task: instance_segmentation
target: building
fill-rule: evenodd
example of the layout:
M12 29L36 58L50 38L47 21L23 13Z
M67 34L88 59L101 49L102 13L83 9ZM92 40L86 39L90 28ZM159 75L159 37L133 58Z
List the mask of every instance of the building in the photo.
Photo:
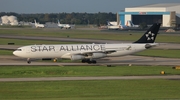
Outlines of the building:
M5 16L7 15L1 17L1 25L18 25L19 24L16 16L11 16L13 15L9 16Z
M127 25L125 24L129 21L131 21L133 24L138 25L142 23L147 23L145 24L150 25L156 22L161 22L163 27L171 27L180 26L180 3L167 3L163 4L157 4L141 6L137 7L125 8L125 11L117 13L117 22L121 22L122 25Z

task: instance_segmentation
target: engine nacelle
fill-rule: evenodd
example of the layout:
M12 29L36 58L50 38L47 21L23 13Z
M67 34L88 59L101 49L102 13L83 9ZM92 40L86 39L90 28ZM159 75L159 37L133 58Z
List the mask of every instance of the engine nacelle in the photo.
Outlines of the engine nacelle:
M72 55L71 58L71 60L80 60L85 58L85 56L81 55Z
M104 53L93 53L92 56L92 58L99 58L106 57L108 55Z

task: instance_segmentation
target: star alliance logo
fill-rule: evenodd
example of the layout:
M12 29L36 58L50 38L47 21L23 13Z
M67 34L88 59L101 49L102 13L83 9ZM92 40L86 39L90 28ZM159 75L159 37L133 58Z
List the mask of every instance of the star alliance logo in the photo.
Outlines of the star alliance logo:
M146 34L147 40L154 40L154 36L155 34L150 31Z

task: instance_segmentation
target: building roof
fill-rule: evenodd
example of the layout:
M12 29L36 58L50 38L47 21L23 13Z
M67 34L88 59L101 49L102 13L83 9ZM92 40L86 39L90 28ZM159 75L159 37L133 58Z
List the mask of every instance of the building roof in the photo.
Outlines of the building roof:
M144 7L142 8L146 7L148 8L149 7L167 7L180 6L180 3L163 3L159 4L152 4L150 5L138 6L138 8ZM134 8L134 7L133 6L133 8ZM136 8L136 7L135 6L135 8Z

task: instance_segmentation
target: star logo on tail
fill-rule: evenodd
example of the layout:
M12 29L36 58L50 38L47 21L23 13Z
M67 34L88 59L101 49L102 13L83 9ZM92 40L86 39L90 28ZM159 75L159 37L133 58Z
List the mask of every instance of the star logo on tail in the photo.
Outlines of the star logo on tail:
M146 34L147 40L154 40L154 38L155 34L150 31Z

